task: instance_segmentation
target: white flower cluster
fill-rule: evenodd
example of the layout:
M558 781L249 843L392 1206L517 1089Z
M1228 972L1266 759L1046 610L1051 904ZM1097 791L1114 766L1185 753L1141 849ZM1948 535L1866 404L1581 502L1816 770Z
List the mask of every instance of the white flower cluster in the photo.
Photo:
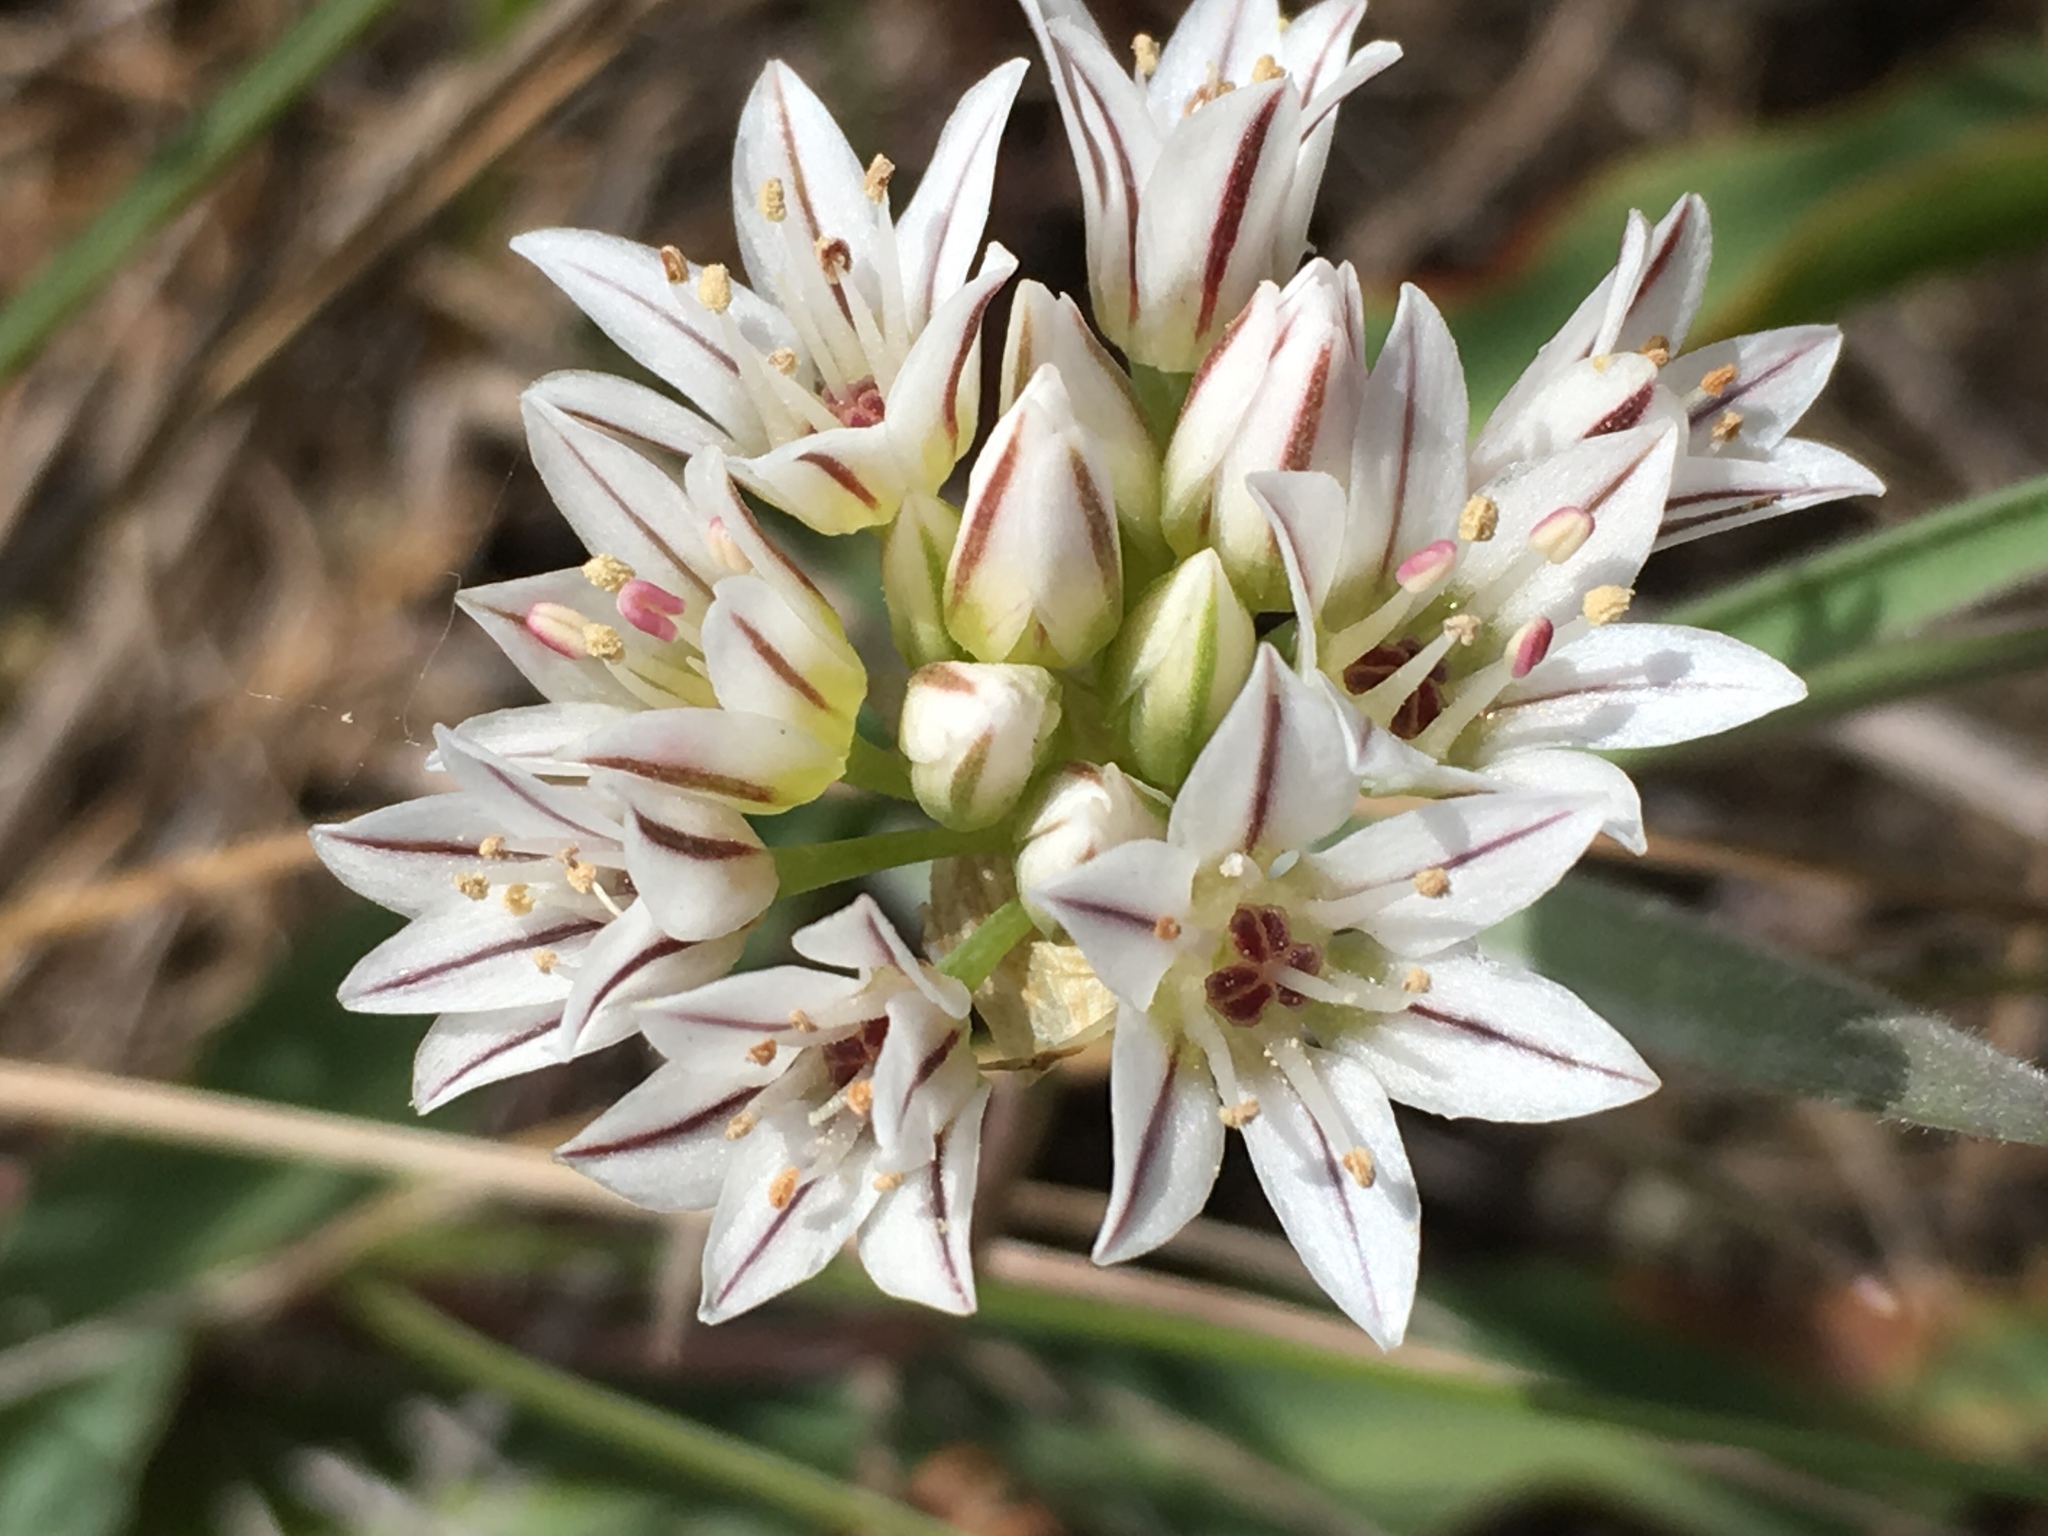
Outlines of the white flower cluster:
M1430 300L1410 287L1371 366L1352 269L1301 257L1338 105L1400 50L1353 43L1363 0L1325 0L1284 24L1271 0L1198 0L1163 47L1140 36L1128 74L1074 0L1025 0L1080 169L1088 236L1089 310L1028 280L1013 291L996 420L977 449L982 318L1016 263L983 237L1001 132L1027 66L1013 60L967 92L899 217L886 158L862 164L820 102L785 65L769 64L741 116L732 185L745 274L597 232L548 229L515 242L616 344L679 396L597 372L550 374L524 400L533 461L592 558L582 567L468 591L462 601L548 700L440 731L436 761L454 789L315 832L336 875L412 921L355 968L342 997L360 1011L440 1013L418 1054L417 1106L640 1034L667 1064L562 1150L573 1166L651 1208L713 1210L702 1315L727 1318L814 1274L850 1241L884 1290L959 1313L975 1305L970 1228L980 1123L994 1079L1112 1032L1114 1187L1095 1257L1126 1260L1169 1240L1201 1207L1235 1128L1287 1232L1334 1301L1386 1346L1402 1338L1416 1283L1419 1205L1390 1103L1448 1116L1547 1121L1629 1102L1657 1085L1631 1046L1566 990L1480 954L1477 936L1554 885L1600 831L1641 849L1640 802L1605 750L1668 744L1731 728L1801 697L1796 676L1725 636L1624 619L1643 560L1660 545L1881 486L1845 455L1789 435L1833 367L1839 333L1805 326L1683 351L1709 263L1708 213L1696 197L1626 229L1618 262L1474 436L1458 350ZM914 798L936 824L916 851L999 858L1012 880L971 911L934 915L953 947L929 961L864 897L794 935L795 962L731 973L792 868L811 886L901 861L900 836L770 851L753 823L825 794L865 755L861 783ZM746 495L827 535L876 532L890 627L909 675L893 755L855 735L869 680L832 605L766 534ZM1399 794L1424 805L1360 822L1360 798Z

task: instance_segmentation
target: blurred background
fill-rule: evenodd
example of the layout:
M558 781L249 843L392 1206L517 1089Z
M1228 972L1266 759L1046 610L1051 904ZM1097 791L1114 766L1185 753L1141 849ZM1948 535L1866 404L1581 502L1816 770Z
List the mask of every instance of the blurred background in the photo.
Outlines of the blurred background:
M10 1085L0 1113L0 1536L348 1531L737 1533L898 1528L854 1505L805 1520L747 1492L744 1457L636 1451L570 1414L506 1410L510 1382L436 1358L376 1276L534 1357L979 1533L2048 1532L2039 1467L2048 1446L2048 1160L2037 1148L1895 1126L1865 1109L1787 1097L1655 1052L1667 1091L1626 1111L1553 1129L1404 1121L1427 1209L1419 1341L1389 1365L1320 1305L1233 1150L1210 1214L1148 1272L1096 1278L1082 1262L1109 1172L1104 1063L1084 1058L1005 1105L983 1182L984 1316L965 1325L891 1306L839 1276L714 1332L686 1328L695 1226L595 1216L543 1178L514 1205L343 1170L284 1122L268 1157L205 1153L73 1130L107 1095ZM516 397L542 371L619 361L506 240L533 226L583 224L735 262L727 173L736 113L763 61L788 59L837 112L857 150L918 169L960 90L1031 41L1004 0L330 0L312 40L288 0L77 0L0 9L0 297L0 588L0 1055L403 1123L416 1021L340 1015L332 986L388 925L314 867L302 827L440 787L421 767L432 725L529 698L451 594L582 558L524 456ZM1715 211L1718 261L1698 339L1790 321L1840 320L1849 339L1833 385L1803 430L1871 464L1891 494L1794 515L1653 561L1644 600L1667 606L1782 561L2048 472L2048 8L2038 0L1376 0L1364 28L1407 54L1345 108L1314 233L1323 254L1355 262L1383 317L1399 280L1418 279L1449 309L1481 402L1497 395L1613 259L1624 211L1701 190ZM2021 591L1974 618L2002 660L1906 688L1893 677L1709 755L1644 764L1651 857L1596 853L1599 874L1947 1017L2021 1059L2042 1053L2048 974L2048 692L2042 594ZM1082 286L1078 197L1056 109L1035 65L1010 125L989 232L1056 290ZM647 1070L634 1045L464 1100L435 1125L547 1147ZM30 277L54 260L111 279L35 349ZM162 187L183 168L192 198L147 239L91 224L138 179ZM1763 990L1738 1002L1787 1037L1823 1023L1804 992ZM1171 7L1115 0L1095 10L1112 39L1171 30ZM200 113L235 155L179 135ZM828 802L811 832L858 830Z

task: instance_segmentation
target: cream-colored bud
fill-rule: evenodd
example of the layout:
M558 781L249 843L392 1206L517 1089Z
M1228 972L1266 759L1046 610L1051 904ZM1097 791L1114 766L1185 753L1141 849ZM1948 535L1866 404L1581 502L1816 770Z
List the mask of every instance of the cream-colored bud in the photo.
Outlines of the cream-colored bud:
M912 786L922 808L943 825L963 831L995 824L1017 804L1044 758L1061 716L1058 681L1039 666L941 661L921 668L909 679L899 730L899 745L910 766Z

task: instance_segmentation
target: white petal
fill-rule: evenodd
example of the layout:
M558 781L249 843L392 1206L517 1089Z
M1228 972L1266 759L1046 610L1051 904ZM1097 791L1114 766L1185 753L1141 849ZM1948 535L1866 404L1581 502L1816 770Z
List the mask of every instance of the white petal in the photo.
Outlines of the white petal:
M966 1021L938 1006L920 992L906 991L889 998L887 1005L889 1024L874 1071L872 1121L879 1171L906 1172L925 1165L934 1155L937 1135L963 1108L982 1080L967 1040Z
M703 546L682 490L668 474L638 452L529 390L521 402L532 459L565 519L590 551L622 558L639 576L678 595L700 618L718 570ZM611 608L608 597L592 586L584 599Z
M910 978L928 998L955 1017L965 1019L970 1007L970 995L962 984L923 965L872 897L863 893L845 907L794 932L790 941L796 952L823 965L858 970L867 978L883 970L894 970Z
M624 352L693 401L742 447L764 444L758 417L714 318L700 305L679 296L668 281L660 253L652 247L593 230L546 229L522 234L510 242L514 250L541 269Z
M1261 280L1275 275L1275 246L1287 209L1303 110L1283 79L1243 87L1207 104L1175 126L1144 190L1138 229L1139 330L1130 349L1132 357L1168 371L1192 371L1228 320L1248 301Z
M659 1069L556 1152L560 1160L641 1207L654 1210L702 1210L718 1202L720 1186L741 1142L728 1139L727 1130L760 1090L780 1075L784 1062L766 1068L742 1061L737 1069L720 1074L672 1065Z
M732 178L735 223L747 272L757 289L778 292L777 275L789 260L789 243L809 254L820 237L845 240L856 265L862 265L872 245L877 212L864 193L864 168L826 107L793 70L778 60L768 63L744 104L736 137ZM797 238L792 240L769 221L762 209L761 188L771 177L782 182L787 220L795 226Z
M1231 441L1264 381L1280 336L1280 289L1271 281L1260 283L1244 306L1229 319L1223 332L1196 369L1167 447L1162 470L1162 510L1167 538L1179 554L1188 555L1209 542L1208 514L1213 483Z
M660 784L711 797L751 813L775 812L815 799L841 773L843 759L807 733L764 715L734 710L679 708L638 714L592 734L580 753L586 766L633 774Z
M1330 585L1346 588L1357 582L1380 589L1401 561L1435 540L1455 537L1458 518L1466 500L1467 391L1456 345L1439 312L1419 289L1405 284L1388 338L1367 380L1351 483L1352 516L1348 523L1340 567L1329 576Z
M1188 850L1147 839L1123 843L1038 888L1034 897L1079 945L1102 981L1133 1008L1148 1007L1162 977L1181 952L1173 937L1187 920L1198 857Z
M916 331L964 283L979 248L990 205L997 153L1010 109L1029 65L1019 58L998 66L965 93L944 127L918 189L896 224L911 328Z
M835 535L886 522L899 509L906 487L895 439L886 424L863 427L843 427L810 434L759 455L730 460L731 473L758 496L817 531Z
M1711 256L1711 225L1705 201L1695 193L1681 197L1650 234L1636 286L1626 317L1609 349L1618 352L1635 352L1660 336L1669 354L1680 352L1704 292Z
M1592 515L1595 527L1583 546L1561 564L1545 564L1497 605L1491 619L1502 633L1510 633L1540 614L1560 626L1578 618L1584 595L1596 586L1632 587L1657 537L1679 444L1675 428L1641 428L1595 439L1556 455L1533 473L1503 484L1495 496L1501 521L1494 541L1478 547L1511 557L1525 546L1528 530L1544 516L1562 506L1578 506ZM1472 561L1472 582L1483 581L1479 561Z
M655 921L649 904L643 899L629 907L589 944L577 961L573 988L561 1014L562 1032L576 1055L624 1040L639 1029L641 1020L633 1005L702 986L730 970L740 956L745 936L737 933L710 940L677 939L664 932Z
M1657 1077L1624 1038L1568 990L1530 972L1470 955L1443 958L1430 965L1431 989L1403 1011L1345 1034L1336 1049L1374 1075L1393 1100L1439 1115L1507 1122L1549 1122L1597 1112L1641 1099L1659 1086Z
M534 773L550 776L577 776L585 770L569 756L590 733L626 717L627 711L608 705L585 703L563 703L516 707L471 717L456 728L456 736ZM426 766L432 771L441 771L438 752L430 755Z
M937 1157L882 1195L860 1230L859 1256L870 1277L883 1293L959 1315L972 1314L977 1304L972 1264L971 1233L981 1126L992 1089L983 1084L944 1132Z
M1248 78L1258 57L1278 52L1282 36L1277 0L1194 0L1181 15L1163 48L1149 84L1150 97L1160 112L1177 116L1186 110L1187 101L1217 78L1241 84Z
M650 1003L636 1011L640 1031L671 1062L715 1073L732 1068L765 1040L794 1052L825 1045L871 1029L878 1035L887 1018L880 1005L856 1006L865 987L857 979L800 966L780 965L741 972Z
M348 822L313 827L308 831L321 862L348 888L387 908L412 916L464 900L454 883L457 878L480 872L502 879L519 879L520 873L551 862L551 854L484 864L477 850L484 838L505 833L504 821L474 796L459 793L424 797L375 810Z
M653 389L616 375L594 371L566 370L547 374L530 386L526 394L590 424L684 457L710 447L739 451L730 436L710 421Z
M912 488L936 494L972 444L978 426L981 324L991 301L1016 269L1016 258L1000 245L991 244L974 279L944 300L913 344L888 394L886 428L906 481Z
M733 1317L818 1274L845 1243L875 1203L864 1150L856 1147L837 1167L821 1174L804 1173L815 1134L806 1123L803 1105L768 1118L738 1144L706 1245L700 1318L711 1324ZM798 1182L780 1207L771 1202L770 1191L791 1167L800 1170Z
M1767 451L1783 440L1821 392L1836 363L1843 340L1839 328L1829 325L1806 325L1741 336L1700 349L1674 361L1667 371L1666 386L1688 399L1693 430L1692 451L1705 454L1714 448L1712 433L1726 411L1735 410L1741 422L1735 444L1750 452ZM1732 384L1712 397L1692 402L1691 397L1705 375L1730 364L1737 370Z
M501 819L505 833L531 838L560 838L588 853L605 848L617 850L624 833L597 795L584 786L553 784L439 725L434 731L442 764L456 784Z
M345 1007L357 1012L409 1014L453 1010L478 1011L539 1004L568 996L572 979L562 961L571 961L603 926L606 916L555 906L541 906L524 915L514 915L496 903L466 903L419 918L363 957L344 980L337 994Z
M1319 79L1315 95L1306 102L1299 131L1303 142L1302 159L1289 199L1311 202L1321 175L1321 159L1313 156L1314 137L1327 134L1334 125L1334 117L1342 102L1353 92L1404 57L1400 45L1386 40L1373 40L1355 50L1334 75ZM1298 220L1297 227L1306 233L1306 207L1289 216Z
M1761 460L1718 455L1685 455L1676 464L1657 547L1661 549L1785 513L1848 497L1882 495L1886 487L1878 477L1845 453L1805 439L1787 438Z
M840 635L822 635L759 576L733 576L722 582L702 628L702 646L709 678L721 704L730 711L744 710L781 720L843 754L851 740L855 715L866 693L866 674L852 646Z
M1091 1256L1099 1265L1120 1262L1148 1253L1178 1233L1202 1209L1213 1186L1223 1154L1224 1130L1215 1082L1201 1052L1143 1012L1123 1006L1115 1027L1111 1081L1114 1172L1110 1201Z
M414 1060L412 1103L417 1113L426 1114L473 1089L563 1062L568 1058L560 1027L564 1006L557 1002L483 1011L446 1013L437 1018L422 1040Z
M1469 937L1532 902L1561 879L1600 828L1602 804L1574 797L1501 793L1437 803L1399 814L1358 832L1306 861L1320 882L1312 913L1333 928L1358 928L1398 954L1428 954ZM1433 896L1424 894L1435 875L1444 876L1449 886Z
M720 535L724 563L769 582L790 606L803 615L820 634L843 634L843 626L836 612L802 567L765 535L750 508L740 496L734 484L736 466L714 449L695 455L685 467L685 485L688 502L708 530ZM809 442L827 434L814 434Z
M1049 13L1034 0L1023 0L1027 16L1037 33L1061 110L1083 197L1091 309L1096 321L1109 339L1123 346L1138 315L1137 234L1141 189L1149 178L1160 152L1161 136L1150 115L1143 90L1126 74L1091 22Z
M1196 760L1175 803L1169 825L1169 841L1208 860L1238 851L1306 849L1346 820L1358 795L1359 782L1349 774L1353 738L1325 693L1292 674L1270 646L1262 644L1249 681Z
M1361 715L1340 686L1320 671L1307 679L1310 686L1323 696L1344 730L1348 779L1359 786L1360 792L1376 795L1417 794L1428 796L1455 795L1482 792L1493 787L1486 774L1443 764Z
M1647 851L1639 793L1626 772L1612 762L1588 752L1559 748L1535 748L1507 752L1497 757L1482 757L1485 779L1507 789L1598 798L1604 807L1601 831L1638 855Z
M637 710L645 707L641 699L616 680L604 665L587 657L567 657L535 637L526 627L526 615L538 603L553 603L582 611L602 596L576 568L462 590L456 597L457 605L483 628L497 646L544 697L554 701L608 705L615 708Z
M1317 668L1317 627L1336 576L1350 512L1344 488L1331 476L1317 472L1285 473L1268 471L1249 476L1246 485L1249 493L1266 514L1288 577L1290 596L1297 621L1296 664L1305 675Z
M774 901L778 883L773 858L741 814L727 805L621 775L606 774L602 785L625 803L625 859L642 904L660 928L674 938L695 941L721 937L749 924Z
M1715 632L1673 625L1622 623L1596 629L1556 651L1496 701L1483 728L1484 751L1489 755L1527 746L1564 745L1598 750L1669 745L1728 730L1801 700L1806 687L1796 674L1759 650Z
M1293 17L1279 36L1277 60L1293 80L1305 105L1337 78L1350 57L1350 42L1367 9L1365 0L1321 0Z
M1307 1051L1311 1064L1343 1115L1352 1138L1348 1146L1336 1146L1281 1072L1261 1065L1243 1073L1244 1084L1258 1099L1259 1113L1241 1129L1260 1182L1282 1226L1312 1275L1344 1312L1386 1349L1401 1342L1412 1306L1419 1259L1419 1204L1397 1125L1386 1097L1370 1073L1330 1053ZM1360 1147L1371 1157L1373 1182L1364 1188L1345 1167L1344 1156Z

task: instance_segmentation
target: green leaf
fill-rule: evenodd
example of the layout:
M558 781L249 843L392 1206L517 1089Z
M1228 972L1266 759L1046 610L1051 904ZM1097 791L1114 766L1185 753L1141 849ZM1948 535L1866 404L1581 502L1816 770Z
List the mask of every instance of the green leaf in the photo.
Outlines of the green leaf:
M1536 241L1533 256L1516 277L1448 309L1466 362L1474 409L1488 410L1615 259L1627 211L1637 207L1656 217L1689 190L1706 196L1715 222L1714 268L1706 304L1688 342L1694 345L1760 323L1833 319L1845 302L1916 275L2040 239L2048 229L2048 175L2039 170L2048 100L2048 53L2013 47L1889 92L1849 111L1807 122L1673 148L1634 160L1594 182Z
M393 5L393 0L323 0L246 72L224 89L80 235L36 272L0 313L0 384L26 365L57 328L111 280L146 241L199 195Z
M122 1332L116 1356L106 1367L0 1413L0 1531L49 1536L112 1536L127 1528L141 1475L180 1391L188 1354L181 1332L164 1327L139 1327Z
M1575 877L1491 935L1489 948L1516 953L1541 972L1575 991L1647 1053L1758 1089L1826 1100L1927 1127L2019 1142L2048 1143L2048 1076L1948 1023L1835 972L1767 952L1668 904Z
M1944 616L1986 601L2048 572L2048 477L2041 477L1931 513L1873 535L1842 544L1722 590L1663 615L1668 621L1719 630L1756 646L1801 671L1846 656L1869 642L1902 636Z

